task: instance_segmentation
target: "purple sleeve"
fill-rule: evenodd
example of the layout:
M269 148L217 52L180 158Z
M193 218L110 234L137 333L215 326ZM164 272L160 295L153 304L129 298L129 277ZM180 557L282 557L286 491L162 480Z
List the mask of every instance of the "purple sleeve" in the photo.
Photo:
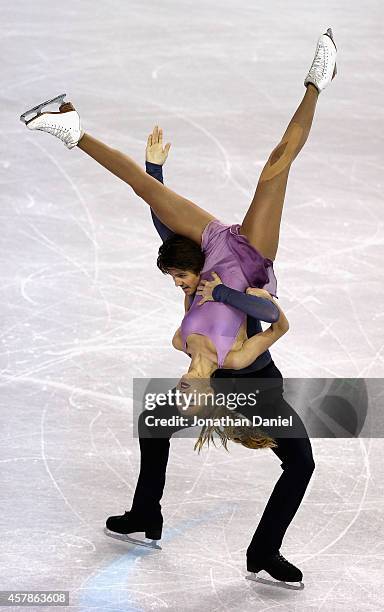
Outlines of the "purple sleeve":
M223 284L215 286L212 293L214 300L231 306L238 309L255 319L270 323L275 323L279 318L279 310L275 304L270 300L256 296L249 295L237 290L230 288Z
M163 242L164 242L169 238L174 235L174 232L161 222L159 218L155 214L151 207L151 214L154 225L159 235ZM146 172L154 178L160 182L163 183L162 165L146 161Z

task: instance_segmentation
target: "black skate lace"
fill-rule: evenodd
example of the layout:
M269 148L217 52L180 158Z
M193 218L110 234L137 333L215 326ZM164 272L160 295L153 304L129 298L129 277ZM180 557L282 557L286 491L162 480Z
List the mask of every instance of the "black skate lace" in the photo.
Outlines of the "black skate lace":
M276 556L277 559L290 566L292 565L289 561L282 556L281 553L277 553Z

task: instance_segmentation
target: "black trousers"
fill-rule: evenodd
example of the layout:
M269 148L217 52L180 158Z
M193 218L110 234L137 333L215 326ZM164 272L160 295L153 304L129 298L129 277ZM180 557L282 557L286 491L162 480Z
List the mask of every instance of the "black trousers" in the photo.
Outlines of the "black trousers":
M216 370L211 380L214 391L250 393L257 385L259 390L257 413L264 418L279 415L284 418L293 417L296 437L285 435L275 435L278 430L263 425L262 429L274 438L278 446L271 449L281 461L282 474L277 481L247 550L247 554L252 560L279 550L286 532L299 507L310 479L315 467L311 445L305 427L300 418L283 397L283 382L282 375L272 360L268 365L258 371L246 374L226 369ZM154 437L144 423L144 412L139 416L139 440L141 455L140 473L133 500L131 511L143 515L149 519L157 519L161 514L161 501L165 483L171 436L184 427L168 427L161 432L162 437ZM157 417L168 417L173 414L179 414L173 406L158 406L150 413ZM247 405L236 410L251 420L256 408Z

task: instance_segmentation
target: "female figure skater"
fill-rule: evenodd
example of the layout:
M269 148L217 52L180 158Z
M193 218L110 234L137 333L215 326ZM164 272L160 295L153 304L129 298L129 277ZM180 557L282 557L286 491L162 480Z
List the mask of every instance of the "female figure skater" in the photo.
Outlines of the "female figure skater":
M223 284L220 277L212 271L213 281L201 280L201 269L204 264L204 255L200 248L190 239L175 234L161 222L151 210L152 218L156 229L163 241L163 245L160 249L157 263L161 271L174 277L176 286L180 286L185 294L184 301L185 312L187 313L195 296L202 296L197 302L198 307L208 301L220 302L239 310L242 317L249 316L253 322L253 327L244 322L241 327L233 348L226 354L223 366L227 372L230 367L234 371L246 371L248 365L254 365L256 361L262 361L261 356L271 361L267 348L288 330L288 322L284 314L266 289L248 287L245 294ZM189 342L187 351L182 339L181 327L175 334L172 342L174 347L187 353L192 359L189 375L193 369L194 361L197 372L197 381L183 377L175 389L183 390L198 386L201 392L214 395L214 391L207 380L217 369L218 355L216 348L211 353L207 352L205 361L198 360L193 341ZM237 428L208 426L203 429L196 445L200 450L205 441L213 440L213 432L217 433L226 449L228 438L250 448L269 448L276 445L271 438L259 434L259 430L251 427L241 427ZM146 153L146 171L159 181L163 182L162 167L167 158L170 144L163 148L162 139L162 130L156 126L148 138ZM195 403L181 414L187 416L198 414L208 406ZM226 415L226 409L211 409L204 416L217 417ZM272 323L269 329L263 332L259 320ZM200 282L195 292L190 288ZM202 385L197 384L203 376ZM236 345L241 345L241 350L236 349ZM186 324L184 316L182 327ZM227 336L223 341L229 341Z
M310 130L319 93L329 84L336 73L336 50L330 28L318 41L314 60L304 83L307 88L302 101L289 124L280 142L272 152L261 174L252 203L240 226L225 226L195 204L178 195L145 173L133 160L84 133L77 113L71 105L61 105L59 113L40 113L46 103L39 106L37 117L26 122L27 112L23 117L29 129L46 131L61 139L68 148L78 147L132 187L136 194L145 200L163 223L173 231L200 244L201 240L206 259L211 257L211 264L225 281L224 273L218 267L225 256L241 278L237 287L232 283L233 277L227 281L237 289L243 290L249 285L264 286L272 277L272 264L277 250L281 216L288 176L291 165L306 141ZM309 439L304 437L299 439L279 440L278 448L273 450L283 461L283 474L278 481L247 552L247 568L254 573L265 569L278 580L297 581L302 579L302 573L280 555L279 548L286 530L298 508L314 468ZM142 491L142 506L137 505L135 514L125 517L110 517L125 520L128 525L122 533L141 531L148 533L157 526L156 532L161 531L162 521L159 502L165 476L161 474L162 467L151 462L142 468L135 496L141 486L140 477L149 470L160 470L157 488L152 492L157 501L149 513L147 502L150 495L148 489ZM212 348L204 338L204 346L192 337L196 353L203 357ZM268 366L256 373L265 377L282 378L280 373L274 365L274 373ZM203 324L199 313L196 318L197 324L187 329L190 335L198 335ZM230 336L234 341L234 319L230 319ZM285 405L282 395L278 401L279 409ZM202 307L196 304L195 309L215 305L211 301ZM199 278L195 287L189 286L190 290L197 289ZM168 457L165 452L165 466Z

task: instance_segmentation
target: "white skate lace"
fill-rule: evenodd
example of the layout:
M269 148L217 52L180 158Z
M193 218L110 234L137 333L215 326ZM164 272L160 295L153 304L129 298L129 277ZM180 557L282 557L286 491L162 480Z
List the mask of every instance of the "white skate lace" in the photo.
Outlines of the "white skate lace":
M63 142L67 145L74 143L70 129L64 127L57 124L53 124L45 122L41 124L40 129L43 129L49 133L59 138Z
M319 43L319 44L314 60L310 69L309 74L311 77L322 78L327 71L329 56L327 47L323 43Z

